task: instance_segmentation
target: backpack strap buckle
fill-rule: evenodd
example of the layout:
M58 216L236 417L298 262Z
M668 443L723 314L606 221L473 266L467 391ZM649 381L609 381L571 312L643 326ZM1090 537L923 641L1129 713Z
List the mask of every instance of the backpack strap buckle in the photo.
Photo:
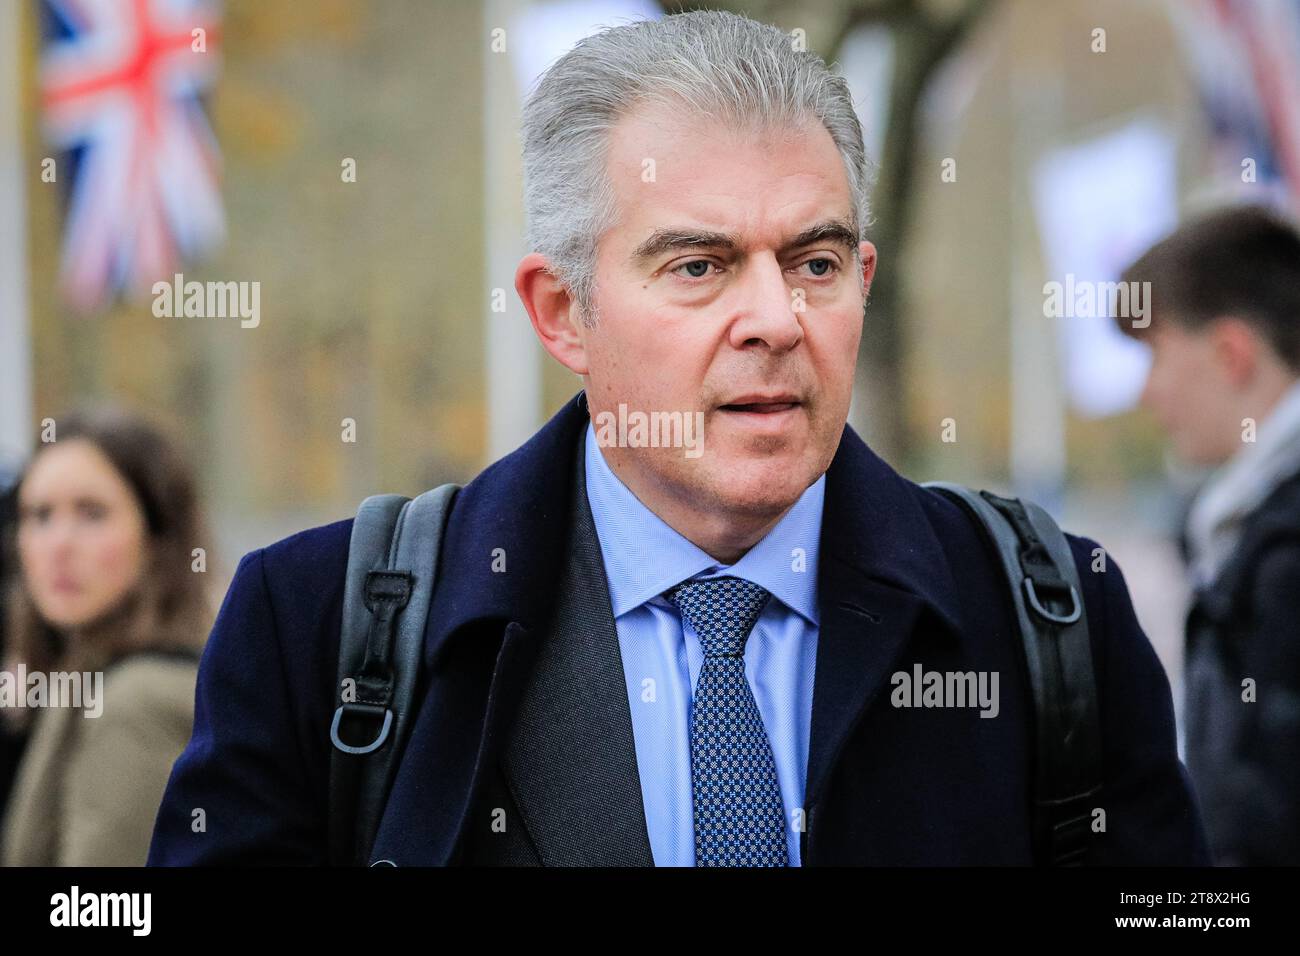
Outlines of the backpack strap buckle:
M1070 609L1063 614L1059 614L1049 609L1040 599L1035 583L1035 579L1028 575L1024 579L1023 584L1029 606L1036 614L1047 622L1063 626L1075 623L1081 617L1082 607L1078 592L1075 587L1059 581L1061 588L1068 588L1068 592L1060 591L1060 593L1067 593L1070 600Z
M376 704L360 702L345 702L336 709L331 726L330 736L333 744L337 749L345 753L360 755L372 752L382 746L388 738L392 727L393 715L391 707ZM345 716L357 717L364 721L375 722L382 715L382 724L369 743L358 746L344 743L340 734L341 725Z

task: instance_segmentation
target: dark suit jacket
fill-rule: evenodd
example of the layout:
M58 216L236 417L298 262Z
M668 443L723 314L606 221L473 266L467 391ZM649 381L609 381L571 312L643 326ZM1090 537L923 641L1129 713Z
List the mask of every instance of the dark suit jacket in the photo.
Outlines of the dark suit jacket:
M1296 619L1300 604L1300 473L1279 484L1243 522L1238 543L1212 583L1198 590L1187 620L1186 752L1189 771L1201 798L1212 856L1218 864L1257 866L1300 865L1300 643L1296 639ZM1255 681L1256 701L1244 702L1242 680L1248 677Z
M521 449L491 466L461 491L448 522L438 583L430 610L414 723L370 859L402 864L652 864L618 645L598 544L582 488L580 444L589 415L581 392ZM947 500L897 475L847 427L827 478L818 583L821 613L801 844L803 864L1030 864L1031 703L1009 599L992 554L967 516ZM200 666L193 738L174 768L157 820L150 864L326 862L329 726L336 694L336 663L350 520L303 532L246 556L239 566ZM1093 574L1090 539L1071 537L1092 630L1103 733L1105 831L1093 835L1087 862L1101 864L1204 864L1208 860L1196 802L1177 754L1169 684L1135 617L1119 567ZM890 674L916 665L939 671L999 671L1000 714L987 720L974 708L903 709L891 706ZM493 571L495 549L504 549L506 572Z

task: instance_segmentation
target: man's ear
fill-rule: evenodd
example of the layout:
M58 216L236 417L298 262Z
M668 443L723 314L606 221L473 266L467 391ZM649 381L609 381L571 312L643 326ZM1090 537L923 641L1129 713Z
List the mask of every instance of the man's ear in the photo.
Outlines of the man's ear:
M871 283L874 277L877 263L877 250L870 241L862 241L859 245L859 256L861 261L864 299L869 295Z
M1267 347L1256 330L1251 324L1236 316L1224 316L1213 320L1211 331L1213 347L1216 358L1231 383L1238 386L1247 385L1255 375L1262 356L1260 350Z
M578 306L560 281L548 271L548 259L536 252L527 255L522 259L516 271L515 288L529 315L533 327L542 345L550 355L571 371L580 376L588 374L588 362L585 340L586 328L582 325Z

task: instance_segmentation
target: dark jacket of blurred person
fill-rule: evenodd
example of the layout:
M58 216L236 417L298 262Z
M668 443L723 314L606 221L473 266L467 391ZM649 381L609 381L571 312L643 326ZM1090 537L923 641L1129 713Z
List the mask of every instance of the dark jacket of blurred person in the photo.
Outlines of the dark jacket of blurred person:
M143 865L155 815L172 764L190 736L198 657L210 621L203 574L194 572L192 549L204 545L194 478L173 444L156 428L128 412L105 410L56 419L53 440L41 443L18 483L16 532L10 542L17 565L9 583L9 637L3 666L19 695L35 686L33 675L43 675L48 699L40 706L6 705L0 717L30 733L4 819L0 857L5 865ZM81 699L55 699L56 675L85 674Z
M1300 578L1300 476L1298 472L1283 482L1245 520L1237 546L1213 582L1199 589L1188 618L1186 662L1187 763L1199 789L1217 861L1228 865L1293 865L1300 862L1300 698L1294 676L1300 672L1300 640L1296 640ZM1252 702L1243 701L1247 677L1251 682Z
M1225 865L1300 865L1300 608L1300 234L1291 222L1261 208L1243 207L1217 211L1185 224L1138 259L1122 276L1126 282L1150 282L1151 322L1139 330L1120 320L1120 330L1151 343L1154 363L1142 398L1160 420L1181 460L1213 469L1187 510L1181 541L1194 589L1186 635L1185 741L1187 765L1200 799L1215 862Z
M0 719L0 820L3 815L22 754L27 736L8 722ZM15 475L8 471L0 471L0 542L7 540L12 531L15 514ZM0 661L5 660L6 634L6 594L0 586ZM0 546L0 583L8 579L12 557L9 549Z

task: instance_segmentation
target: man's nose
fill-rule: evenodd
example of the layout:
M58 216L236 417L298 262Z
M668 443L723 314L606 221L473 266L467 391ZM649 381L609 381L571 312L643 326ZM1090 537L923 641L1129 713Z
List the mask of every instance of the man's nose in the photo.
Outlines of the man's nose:
M805 304L800 290L791 288L787 283L782 267L773 255L755 256L748 269L743 285L744 289L741 315L731 326L731 344L736 348L742 348L759 340L773 351L786 351L796 346L803 339L802 309Z

